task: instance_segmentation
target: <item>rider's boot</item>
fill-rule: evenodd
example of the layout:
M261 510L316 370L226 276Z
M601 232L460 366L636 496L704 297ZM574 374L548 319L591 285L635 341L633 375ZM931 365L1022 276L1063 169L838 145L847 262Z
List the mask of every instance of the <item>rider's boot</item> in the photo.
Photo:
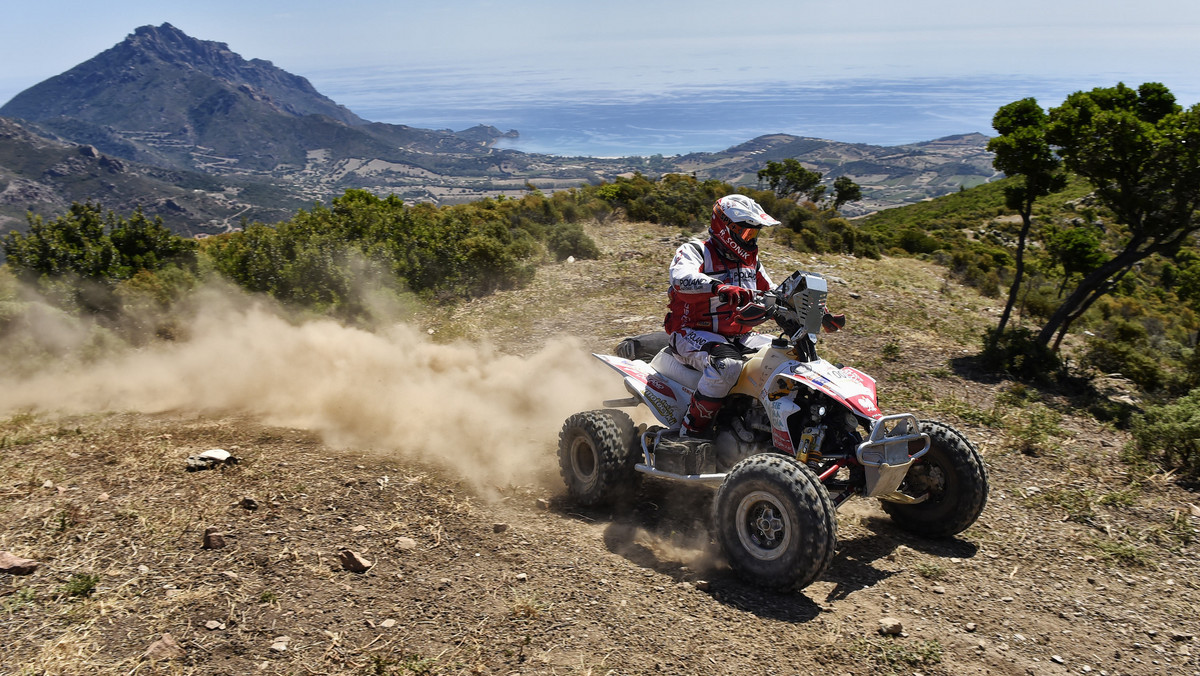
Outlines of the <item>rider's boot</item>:
M723 404L723 399L706 396L695 392L677 436L664 436L655 448L656 468L666 471L684 474L697 474L715 471L715 450L710 432L713 419Z

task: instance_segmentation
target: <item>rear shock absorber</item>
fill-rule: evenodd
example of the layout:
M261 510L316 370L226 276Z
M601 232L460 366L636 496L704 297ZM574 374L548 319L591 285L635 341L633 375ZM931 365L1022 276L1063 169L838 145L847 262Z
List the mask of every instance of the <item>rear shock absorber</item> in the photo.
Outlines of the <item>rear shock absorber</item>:
M802 449L800 460L815 469L819 466L823 458L821 450L827 427L822 422L827 410L825 406L819 403L813 403L810 407L810 418L814 425L805 428L801 436L800 448Z

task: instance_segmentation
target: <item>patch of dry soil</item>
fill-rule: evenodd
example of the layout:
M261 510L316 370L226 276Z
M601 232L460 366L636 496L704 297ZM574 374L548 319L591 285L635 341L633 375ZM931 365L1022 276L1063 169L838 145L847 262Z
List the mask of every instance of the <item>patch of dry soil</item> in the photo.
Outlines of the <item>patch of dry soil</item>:
M1196 497L1160 474L1134 484L1117 457L1126 436L1083 415L1060 393L1036 393L1036 404L1003 404L1012 384L975 375L968 369L974 328L995 320L989 302L944 280L935 267L911 261L814 258L775 250L763 244L771 271L807 264L836 278L831 305L851 314L848 330L826 342L837 357L879 376L884 405L913 407L962 429L980 448L990 472L991 497L979 522L957 538L935 542L898 530L873 501L852 500L839 512L837 556L826 574L803 591L769 594L736 578L710 541L705 524L710 493L647 481L633 502L614 510L582 510L566 502L551 460L523 482L485 488L391 451L330 444L314 432L223 413L24 415L9 413L0 430L0 550L42 562L33 576L0 575L0 672L7 674L407 674L1200 674ZM571 332L585 349L608 350L617 337L655 329L661 317L665 263L678 238L652 226L611 223L593 227L605 258L545 267L531 287L415 318L439 340L487 335L511 354L531 354L550 336ZM187 472L186 458L213 447L230 450L241 462L218 469ZM168 633L184 655L157 662L143 654ZM346 571L341 557L348 550L370 565L365 572ZM203 547L209 529L223 536L224 547ZM900 634L881 635L881 620L898 620ZM1025 446L1039 420L1049 435Z

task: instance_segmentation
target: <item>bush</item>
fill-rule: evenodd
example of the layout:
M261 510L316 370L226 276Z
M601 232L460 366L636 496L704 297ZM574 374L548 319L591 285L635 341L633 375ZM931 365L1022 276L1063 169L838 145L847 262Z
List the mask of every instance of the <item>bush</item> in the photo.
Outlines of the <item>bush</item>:
M577 259L597 259L601 256L599 248L591 238L587 236L582 227L576 223L566 223L551 229L547 239L547 247L556 260L562 261L573 255Z
M1047 346L1040 344L1031 330L1025 328L1008 329L998 336L995 329L991 329L984 335L984 345L980 357L982 364L992 370L1006 373L1017 379L1030 382L1049 383L1059 379L1063 373L1063 366L1056 353Z
M1160 465L1165 469L1178 471L1181 478L1190 483L1200 482L1200 389L1194 389L1187 395L1170 404L1148 407L1142 415L1134 418L1132 431L1134 442L1126 452L1133 459L1147 460Z
M1158 360L1148 354L1142 341L1134 342L1123 342L1119 340L1107 340L1100 338L1090 338L1087 343L1087 348L1082 360L1085 366L1089 366L1103 373L1119 373L1134 383L1145 392L1154 392L1164 388L1167 383L1167 376Z

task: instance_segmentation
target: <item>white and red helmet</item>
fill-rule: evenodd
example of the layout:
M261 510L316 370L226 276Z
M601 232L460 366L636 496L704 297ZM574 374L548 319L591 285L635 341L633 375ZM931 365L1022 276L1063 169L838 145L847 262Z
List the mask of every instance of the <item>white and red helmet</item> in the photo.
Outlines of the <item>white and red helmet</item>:
M737 261L749 265L754 258L758 249L757 238L760 228L781 224L778 220L767 214L759 204L749 197L739 194L732 194L721 198L713 205L713 215L709 230L710 238L717 246L718 252L727 259Z

